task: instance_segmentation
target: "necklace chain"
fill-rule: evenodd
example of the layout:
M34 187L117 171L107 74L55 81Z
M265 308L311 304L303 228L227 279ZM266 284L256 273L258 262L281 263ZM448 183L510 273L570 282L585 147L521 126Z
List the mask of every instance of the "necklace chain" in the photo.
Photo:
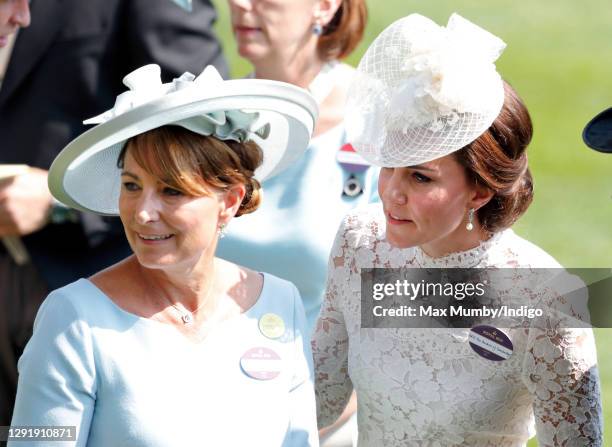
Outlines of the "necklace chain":
M179 313L182 322L186 325L193 323L194 316L208 301L214 287L215 269L213 263L213 273L211 278L211 283L207 291L206 296L200 305L191 311L184 307L180 308L175 302L171 301L169 297L165 294L163 294L164 299Z

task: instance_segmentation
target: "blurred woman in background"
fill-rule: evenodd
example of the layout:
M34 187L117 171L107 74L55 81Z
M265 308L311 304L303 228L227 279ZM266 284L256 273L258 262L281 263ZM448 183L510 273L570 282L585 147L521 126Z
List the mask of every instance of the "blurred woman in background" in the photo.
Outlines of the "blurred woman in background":
M347 89L355 69L339 61L350 55L362 39L367 20L366 0L229 0L232 26L240 55L250 61L254 68L253 77L284 81L308 89L319 103L319 116L309 149L301 159L284 172L262 185L265 196L257 215L246 216L228 227L227 237L220 241L218 249L220 256L249 267L267 271L296 284L303 300L309 327L312 330L320 309L326 280L328 255L338 226L343 216L357 206L378 200L376 191L377 171L354 152L345 134L343 123ZM355 405L352 400L340 422L348 417Z
M338 61L349 55L361 40L365 27L367 14L365 0L300 0L289 2L281 0L229 0L233 29L240 54L254 65L253 77L284 81L310 90L319 104L319 116L309 149L299 161L281 174L263 184L265 197L258 213L228 227L226 236L220 243L218 252L221 256L250 267L265 270L295 283L300 291L311 330L317 317L325 284L327 259L337 227L345 214L359 204L364 204L376 197L375 171L351 150L342 125L348 85L354 69Z

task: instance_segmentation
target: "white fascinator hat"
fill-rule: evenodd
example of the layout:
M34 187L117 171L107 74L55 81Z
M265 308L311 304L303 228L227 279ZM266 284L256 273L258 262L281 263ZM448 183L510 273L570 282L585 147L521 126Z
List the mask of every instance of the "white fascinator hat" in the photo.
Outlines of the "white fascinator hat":
M120 171L117 165L118 156L129 138L165 125L177 125L202 135L242 142L249 140L256 142L263 151L263 164L255 171L255 178L262 181L280 172L301 156L308 146L318 113L316 102L306 90L283 82L255 79L223 80L214 67L209 66L198 76L187 73L169 83L162 84L160 66L146 65L127 75L122 81L130 89L119 95L113 108L96 117L86 120L84 124L98 124L67 145L55 159L49 171L49 189L56 199L71 207L104 215L117 215L120 186Z
M501 39L456 14L451 16L446 27L440 26L424 16L412 14L393 23L382 32L369 47L360 62L349 91L345 121L347 134L355 149L372 164L383 167L402 167L415 165L439 158L460 149L480 136L494 121L502 108L504 100L503 81L496 70L495 62L504 50L505 44Z

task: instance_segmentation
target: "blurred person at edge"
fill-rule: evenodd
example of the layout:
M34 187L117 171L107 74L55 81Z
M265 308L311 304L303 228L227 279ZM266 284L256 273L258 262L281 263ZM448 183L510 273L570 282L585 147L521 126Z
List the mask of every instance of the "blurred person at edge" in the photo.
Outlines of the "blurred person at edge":
M598 114L587 123L583 131L582 136L584 142L587 146L596 151L609 154L612 153L612 107L610 107Z
M228 228L227 236L218 244L220 256L244 265L273 273L296 284L303 300L310 329L313 329L321 304L325 285L328 255L338 226L345 214L356 207L377 200L376 181L378 170L370 166L353 151L343 126L346 91L355 69L339 61L351 54L362 38L367 20L366 0L228 0L232 26L239 54L251 62L254 68L251 77L284 81L309 89L319 104L320 113L310 147L302 158L288 170L263 184L265 196L259 212L232 223Z
M29 0L0 0L0 48L4 48L8 43L10 36L17 32L18 29L27 27L30 23L30 19Z
M206 64L215 64L223 74L227 73L220 46L212 32L216 14L210 0L196 0L190 13L168 0L65 0L61 1L33 0L30 4L32 25L18 33L13 47L0 49L0 55L8 62L0 90L0 165L28 165L29 169L21 174L0 180L0 238L22 241L29 259L19 262L0 244L0 425L9 425L17 383L17 361L30 336L36 311L48 291L90 274L129 255L130 251L118 220L70 210L53 201L47 187L47 170L60 149L85 129L81 120L112 106L115 96L122 91L121 76L146 63L154 62L162 67L164 78L171 79L187 70L198 74ZM29 23L27 0L0 0L0 18L9 22L0 24L4 43L4 32Z
M453 13L446 28L416 13L393 23L373 41L359 64L347 107L346 129L364 157L381 166L379 189L382 205L370 205L348 215L340 228L330 257L327 289L313 342L319 425L326 426L340 414L353 389L358 393L359 446L488 446L523 447L535 433L541 446L602 446L602 406L593 329L569 325L577 320L547 317L546 327L519 319L493 330L500 342L479 335L478 329L428 323L425 327L362 328L360 273L365 268L430 269L482 269L482 275L511 268L513 285L520 286L521 296L502 295L504 304L539 303L542 295L537 269L562 269L561 265L545 251L514 233L510 226L528 209L533 197L533 183L526 150L534 132L528 110L514 89L502 80L494 65L506 44L487 31ZM581 314L562 294L553 294L547 311L561 308L568 316ZM480 276L478 281L498 281L495 277Z

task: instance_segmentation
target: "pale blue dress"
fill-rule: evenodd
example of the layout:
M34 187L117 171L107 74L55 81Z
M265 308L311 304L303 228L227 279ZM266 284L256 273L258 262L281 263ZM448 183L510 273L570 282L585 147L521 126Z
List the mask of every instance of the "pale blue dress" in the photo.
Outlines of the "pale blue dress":
M223 323L198 344L190 341L172 326L125 312L88 280L83 279L50 293L40 309L35 324L34 333L19 362L19 381L16 405L12 422L12 426L77 426L79 440L75 443L54 442L46 444L56 446L72 445L96 447L245 446L303 446L318 445L312 373L312 362L302 305L297 289L292 284L266 273L260 299L248 311ZM250 377L245 371L242 359L248 350L261 347L273 350L281 358L268 366L280 373L275 379L261 380ZM258 320L266 313L275 313L285 324L285 333L276 339L267 338L259 329ZM13 446L44 445L32 442L13 442Z
M347 141L343 126L339 125L313 139L310 146L303 156L292 166L263 184L263 200L259 209L253 213L234 218L228 226L226 236L220 240L217 250L218 256L255 270L268 272L292 282L298 287L303 301L310 330L314 327L322 300L326 281L328 257L338 228L346 214L357 206L378 201L377 188L378 168L371 167L355 175L363 187L363 192L354 198L343 194L344 184L352 173L342 166L337 160L338 151Z

